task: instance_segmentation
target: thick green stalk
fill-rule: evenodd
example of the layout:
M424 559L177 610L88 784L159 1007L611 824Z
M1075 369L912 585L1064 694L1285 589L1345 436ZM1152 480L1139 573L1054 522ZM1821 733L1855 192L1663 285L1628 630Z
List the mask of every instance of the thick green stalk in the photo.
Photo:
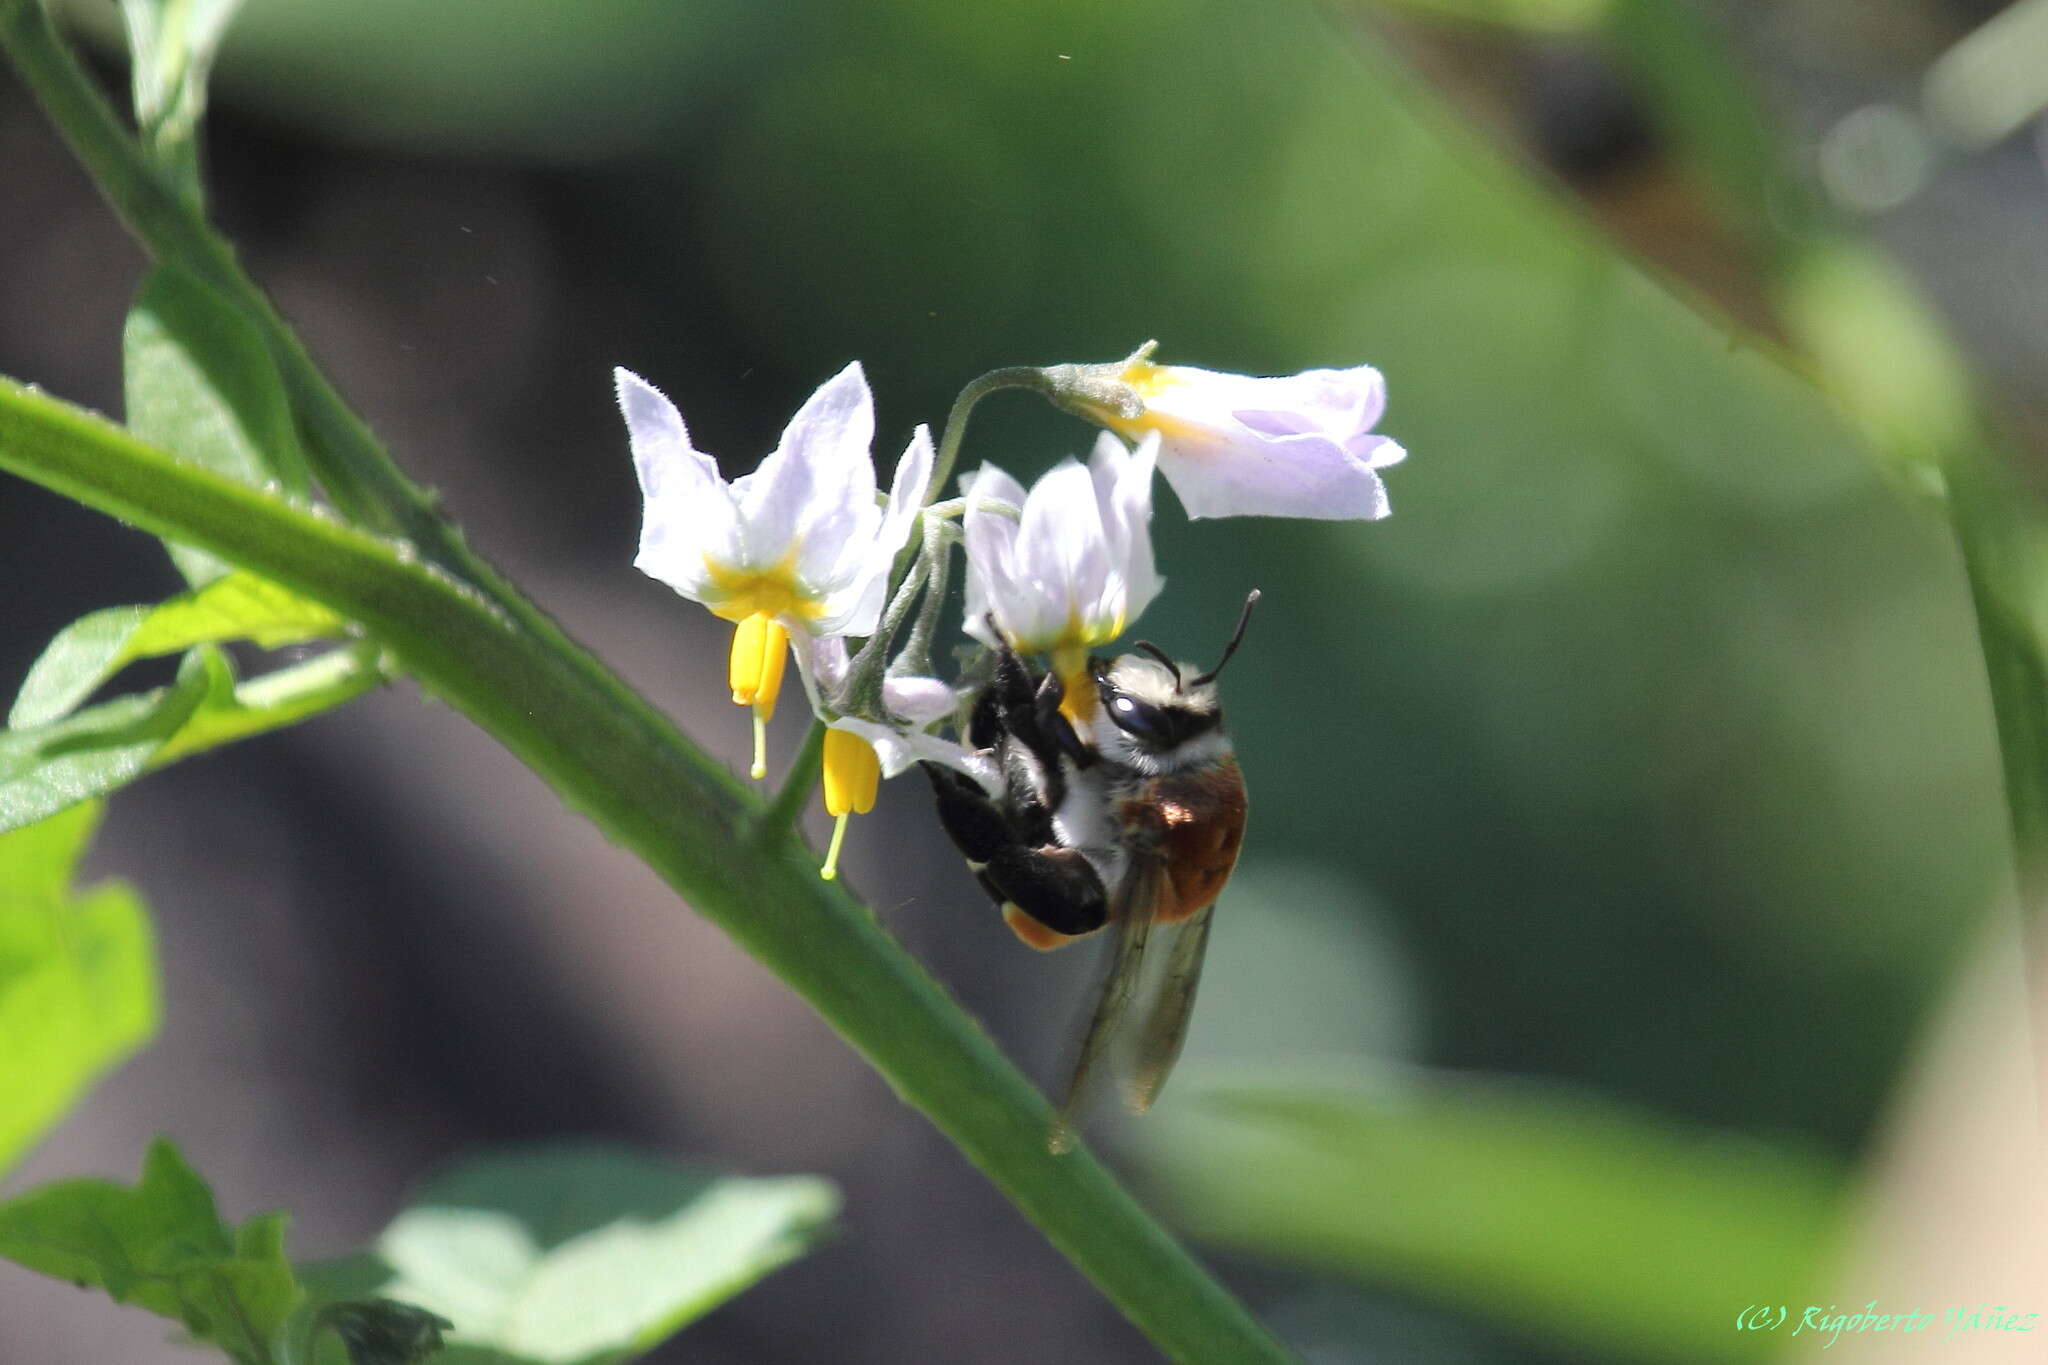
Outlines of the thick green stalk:
M819 880L814 857L797 838L752 839L763 804L744 785L703 754L653 708L558 631L533 632L534 608L515 615L470 586L401 552L401 547L174 460L89 413L0 379L0 467L155 534L187 542L277 581L363 623L422 685L468 715L792 987L1007 1194L1087 1276L1171 1357L1192 1362L1283 1361L1288 1356L1085 1151L1054 1158L1047 1150L1050 1107L948 996L846 893Z

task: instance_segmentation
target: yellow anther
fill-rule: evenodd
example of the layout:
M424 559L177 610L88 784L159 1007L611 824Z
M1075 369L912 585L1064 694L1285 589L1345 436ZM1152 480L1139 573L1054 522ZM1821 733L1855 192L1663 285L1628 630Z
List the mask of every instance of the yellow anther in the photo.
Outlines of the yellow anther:
M824 799L828 813L836 817L850 813L865 814L872 810L877 796L880 778L879 758L871 744L861 736L846 730L834 728L826 730L823 748L823 777Z
M729 678L734 704L751 705L754 710L754 759L750 774L757 780L765 777L765 723L772 718L784 675L789 650L788 631L766 612L755 612L736 622L729 664Z
M1063 686L1063 694L1059 709L1084 734L1092 722L1097 700L1097 688L1088 667L1088 657L1085 647L1060 647L1053 652L1052 665Z
M1107 407L1095 409L1094 416L1101 424L1134 442L1148 432L1157 431L1164 437L1189 437L1200 435L1190 423L1170 416L1153 406L1153 401L1185 381L1170 368L1147 361L1136 361L1124 368L1117 378L1138 397L1142 406L1137 416L1127 416Z
M869 813L875 804L880 780L880 763L876 752L867 740L848 731L834 728L826 730L823 749L823 794L827 812L835 818L835 827L820 876L826 880L834 880L849 815Z

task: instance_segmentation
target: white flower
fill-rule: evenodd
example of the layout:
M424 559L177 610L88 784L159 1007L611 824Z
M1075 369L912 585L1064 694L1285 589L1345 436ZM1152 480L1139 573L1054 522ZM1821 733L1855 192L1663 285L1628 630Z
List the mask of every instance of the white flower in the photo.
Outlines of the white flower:
M865 738L879 755L880 777L893 778L921 760L958 768L993 790L999 781L992 762L971 748L926 732L930 725L957 712L962 694L941 679L919 675L891 674L882 679L882 703L888 713L887 719L831 714L825 696L837 692L847 673L849 661L844 639L828 639L812 642L803 675L812 692L812 710L827 718L828 727Z
M895 776L920 761L937 762L964 771L991 792L999 788L1000 776L993 759L963 745L926 732L926 727L958 710L960 695L944 681L926 676L894 675L883 678L882 703L888 714L887 721L847 715L830 716L822 752L823 800L835 823L821 877L834 880L850 815L869 813L877 798L880 779ZM837 691L850 665L844 640L835 638L810 642L803 674L816 712L829 716L820 693Z
M1053 655L1065 674L1091 649L1115 639L1144 609L1164 586L1153 565L1149 528L1152 475L1159 448L1158 437L1147 437L1134 452L1106 433L1098 440L1087 467L1068 459L1044 475L1027 495L1014 478L990 464L971 476L966 489L965 540L967 554L966 629L991 646L988 616L1017 650Z
M872 634L883 607L891 566L923 504L934 458L930 434L921 426L899 462L886 506L879 506L870 450L874 429L873 403L860 365L855 361L819 388L790 421L778 446L752 473L727 483L711 457L693 447L679 412L659 391L626 369L614 372L645 504L637 567L736 626L730 671L734 700L756 709L755 777L763 776L762 723L772 714L791 635L819 637Z
M1150 345L1119 366L1101 368L1136 401L1136 414L1085 399L1074 402L1090 418L1134 441L1155 433L1160 439L1159 465L1191 518L1255 515L1324 519L1378 519L1389 514L1388 496L1377 470L1400 462L1406 453L1396 441L1372 431L1384 412L1387 392L1382 374L1370 365L1341 370L1318 369L1283 377L1252 377L1150 362Z

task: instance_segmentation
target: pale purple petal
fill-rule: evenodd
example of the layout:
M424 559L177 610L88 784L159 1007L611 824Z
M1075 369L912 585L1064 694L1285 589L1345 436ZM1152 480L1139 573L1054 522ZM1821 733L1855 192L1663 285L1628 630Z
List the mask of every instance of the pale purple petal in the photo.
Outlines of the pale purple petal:
M1347 450L1355 457L1363 459L1373 468L1382 468L1397 464L1406 458L1406 450L1391 438L1369 434L1354 437L1347 445Z
M1384 485L1370 464L1323 435L1305 435L1268 438L1221 450L1181 451L1180 458L1161 460L1161 468L1191 518L1255 515L1334 520L1382 518L1389 510Z
M1241 424L1260 433L1283 435L1318 431L1346 444L1354 436L1369 431L1384 413L1386 387L1383 376L1372 366L1361 366L1346 370L1311 370L1292 376L1243 380L1237 387L1239 405L1231 414Z
M1385 378L1371 365L1339 370L1319 369L1288 376L1252 377L1184 367L1154 367L1132 378L1145 393L1146 417L1138 428L1155 430L1163 437L1159 464L1191 517L1262 515L1334 519L1375 519L1388 513L1386 490L1374 470L1398 462L1405 453L1398 444L1371 431L1385 411Z

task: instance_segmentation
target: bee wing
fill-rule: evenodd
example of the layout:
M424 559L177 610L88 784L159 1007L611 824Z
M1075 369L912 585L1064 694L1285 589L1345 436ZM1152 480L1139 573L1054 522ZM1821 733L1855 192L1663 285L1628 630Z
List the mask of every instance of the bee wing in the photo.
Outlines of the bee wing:
M1126 1100L1134 1113L1146 1113L1158 1096L1182 1051L1207 947L1213 915L1213 904L1179 925L1157 985L1157 996L1139 1034L1134 1068L1126 1089Z
M1162 899L1171 893L1166 866L1162 859L1141 856L1128 870L1111 901L1109 912L1117 931L1116 949L1098 1002L1084 1033L1076 1063L1049 1136L1049 1148L1057 1154L1071 1149L1082 1102L1110 1041L1137 991L1144 954Z

